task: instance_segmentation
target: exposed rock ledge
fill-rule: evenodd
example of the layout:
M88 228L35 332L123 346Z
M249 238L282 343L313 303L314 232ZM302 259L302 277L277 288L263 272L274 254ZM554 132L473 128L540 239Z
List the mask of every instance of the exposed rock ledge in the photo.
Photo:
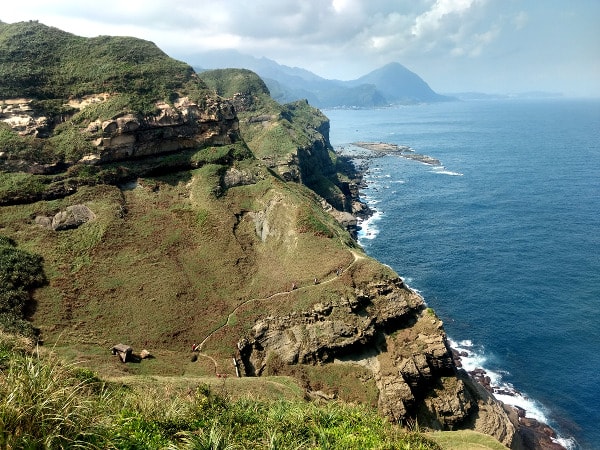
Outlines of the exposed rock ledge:
M390 143L376 142L354 142L352 145L370 150L381 155L390 154L398 155L404 158L418 161L429 165L440 166L441 162L437 159L427 155L415 153L413 149L407 146L402 146Z
M394 422L405 423L416 420L420 425L443 430L473 428L491 435L508 447L519 448L515 428L501 404L474 383L468 376L457 371L441 322L430 309L426 308L421 297L404 285L400 278L370 282L355 288L353 294L334 303L317 303L308 311L292 313L281 317L268 317L257 321L250 334L238 342L243 369L248 377L272 373L275 366L339 364L357 364L369 369L379 390L379 409Z
M238 118L231 102L218 98L206 97L202 105L192 101L187 97L180 97L172 105L162 102L156 103L157 113L144 117L132 114L124 114L114 119L102 121L98 120L89 123L87 128L80 130L82 136L92 144L94 151L84 157L80 162L91 164L112 162L125 159L145 157L201 147L208 145L226 145L240 140ZM32 106L33 99L0 99L0 120L20 134L41 137L48 137L56 121L66 121L68 117L57 118L53 121L36 113ZM103 102L110 98L110 94L96 94L79 99L72 99L65 105L75 109L80 109L90 104ZM51 165L46 168L32 164L31 171L37 173L53 173L56 169ZM18 170L28 170L20 166Z

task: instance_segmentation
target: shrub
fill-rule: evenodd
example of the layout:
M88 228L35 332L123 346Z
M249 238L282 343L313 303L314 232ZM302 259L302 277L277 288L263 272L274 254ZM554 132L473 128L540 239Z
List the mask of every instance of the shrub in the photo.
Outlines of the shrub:
M16 248L15 243L12 239L0 235L0 329L13 333L30 336L35 334L32 325L24 319L26 304L30 300L29 291L45 283L46 281L41 257Z

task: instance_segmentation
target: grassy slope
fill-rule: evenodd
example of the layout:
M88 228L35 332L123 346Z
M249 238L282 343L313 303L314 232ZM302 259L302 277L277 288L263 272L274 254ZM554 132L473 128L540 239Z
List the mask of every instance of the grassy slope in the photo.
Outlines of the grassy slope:
M155 370L173 374L185 374L190 347L226 321L228 315L238 305L252 299L260 300L289 289L292 283L309 284L315 276L323 280L339 266L352 262L352 253L341 243L349 240L347 234L313 204L310 192L301 186L285 184L268 175L256 185L234 188L220 199L208 194L214 187L218 167L209 165L197 170L163 178L142 179L138 188L123 192L112 186L86 187L66 199L3 207L3 232L44 257L49 284L36 292L37 309L33 320L41 329L46 342L81 352L95 364L106 361L106 348L122 340L138 349L146 346L153 352L175 352L166 365ZM36 226L31 219L37 214L48 214L76 203L86 203L99 218L79 228L58 233ZM227 359L239 338L258 315L252 304L247 307L237 312L235 326L230 326L219 339L207 342L206 349ZM254 222L247 216L238 223L237 213L265 210L271 204L271 230L278 235L263 242L256 236ZM298 217L309 216L330 231L332 237L316 236L314 231L298 227ZM293 309L288 293L261 305L268 309ZM312 291L296 292L305 308L319 299L319 288ZM159 357L155 362L128 369L135 371L162 365ZM128 213L122 219L118 213L124 205Z
M31 97L43 100L60 99L102 92L124 92L133 93L142 98L157 98L168 97L172 92L193 79L193 69L185 63L175 61L150 42L134 38L101 36L94 38L84 38L35 22L23 22L14 24L0 24L0 78L4 79L0 87L0 98Z

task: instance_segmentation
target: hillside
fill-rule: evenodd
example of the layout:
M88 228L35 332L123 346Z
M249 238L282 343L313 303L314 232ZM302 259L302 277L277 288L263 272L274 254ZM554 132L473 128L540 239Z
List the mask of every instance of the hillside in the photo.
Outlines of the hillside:
M35 22L8 25L0 23L0 72L13 78L0 100L0 241L3 257L0 275L17 283L13 289L25 304L11 312L21 312L37 331L37 341L66 360L90 368L112 381L127 377L184 377L194 380L217 377L287 377L299 386L307 398L353 402L375 407L393 423L415 423L435 429L476 428L509 445L518 441L514 427L501 405L456 367L440 320L394 271L365 255L352 236L353 215L360 213L355 176L346 161L334 153L328 139L329 121L304 100L282 105L273 100L261 78L246 69L196 73L188 66L167 57L151 43L128 38L79 38ZM58 62L44 75L49 86L14 68L27 61L33 69L53 60ZM42 260L44 276L30 281L15 276L21 260L30 268ZM121 342L134 348L124 364L110 349ZM93 73L99 63L112 75L98 83ZM45 40L90 51L69 51L59 45L42 45ZM70 82L61 84L60 77L68 74ZM155 72L146 80L146 68Z

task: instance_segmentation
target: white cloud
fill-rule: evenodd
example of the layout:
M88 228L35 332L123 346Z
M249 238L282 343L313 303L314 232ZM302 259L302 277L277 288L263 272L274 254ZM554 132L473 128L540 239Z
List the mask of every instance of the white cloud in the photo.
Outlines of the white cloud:
M520 30L524 28L527 24L529 20L529 17L527 13L523 11L521 11L514 17L513 22L513 24L516 30Z
M527 1L507 0L157 0L89 0L18 0L0 12L0 20L7 22L33 19L84 36L109 35L131 35L152 41L168 53L175 56L213 49L234 49L260 57L265 56L281 63L303 67L328 77L347 78L357 77L390 61L399 61L429 79L442 76L443 69L457 67L466 74L468 64L477 64L477 74L485 65L497 69L502 64L508 69L533 59L550 58L570 52L572 71L579 73L577 63L588 68L597 54L599 38L600 2L587 3L583 6L573 2L550 5ZM552 41L552 52L544 51L548 38Z

